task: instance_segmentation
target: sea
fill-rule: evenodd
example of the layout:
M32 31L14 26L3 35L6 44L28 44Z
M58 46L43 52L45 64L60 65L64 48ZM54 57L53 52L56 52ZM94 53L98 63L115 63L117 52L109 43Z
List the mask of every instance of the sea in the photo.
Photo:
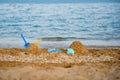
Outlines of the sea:
M24 48L24 42L19 34L23 33L25 37L28 42L32 43L36 41L41 37L42 41L39 46L42 47L68 47L73 41L77 40L81 41L84 45L91 46L120 46L120 3L66 3L52 4L48 4L24 3L26 4L20 3L7 3L3 4L0 4L0 47L3 48L19 47Z

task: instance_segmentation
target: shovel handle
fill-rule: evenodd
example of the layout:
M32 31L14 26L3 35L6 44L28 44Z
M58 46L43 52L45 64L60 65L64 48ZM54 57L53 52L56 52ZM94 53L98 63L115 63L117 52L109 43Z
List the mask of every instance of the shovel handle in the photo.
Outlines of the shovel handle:
M25 43L26 45L27 42L23 34L21 34L21 36Z

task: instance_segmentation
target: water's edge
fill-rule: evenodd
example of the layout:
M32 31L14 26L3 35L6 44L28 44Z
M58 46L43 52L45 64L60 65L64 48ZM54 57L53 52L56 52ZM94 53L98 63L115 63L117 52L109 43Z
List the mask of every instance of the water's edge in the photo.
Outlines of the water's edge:
M83 43L83 45L87 46L89 48L93 48L91 47L96 48L98 47L99 48L111 48L109 47L114 48L119 48L120 46L120 40L78 40ZM75 40L70 40L72 41L42 41L39 46L41 48L65 48L69 47L69 45ZM0 48L24 48L24 42L21 40L10 40L8 41L4 40L0 40ZM36 40L31 40L31 42L29 39L30 43L36 42L34 41ZM4 42L5 41L7 42Z

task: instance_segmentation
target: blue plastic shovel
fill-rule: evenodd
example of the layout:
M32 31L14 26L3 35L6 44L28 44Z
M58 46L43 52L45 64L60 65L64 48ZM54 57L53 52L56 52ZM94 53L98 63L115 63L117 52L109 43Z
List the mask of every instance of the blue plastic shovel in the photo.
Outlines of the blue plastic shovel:
M25 49L26 48L31 44L28 42L27 42L23 34L21 34L22 39L23 39L25 44L24 45Z

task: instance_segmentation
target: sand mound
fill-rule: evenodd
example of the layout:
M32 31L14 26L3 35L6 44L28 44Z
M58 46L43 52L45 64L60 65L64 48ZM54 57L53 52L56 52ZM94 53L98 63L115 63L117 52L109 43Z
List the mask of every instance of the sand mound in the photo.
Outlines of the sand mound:
M73 44L70 45L70 48L74 49L76 54L88 54L89 52L85 46L79 41L75 41L71 43Z
M34 54L38 54L40 52L39 48L34 44L32 42L26 50L28 52Z

